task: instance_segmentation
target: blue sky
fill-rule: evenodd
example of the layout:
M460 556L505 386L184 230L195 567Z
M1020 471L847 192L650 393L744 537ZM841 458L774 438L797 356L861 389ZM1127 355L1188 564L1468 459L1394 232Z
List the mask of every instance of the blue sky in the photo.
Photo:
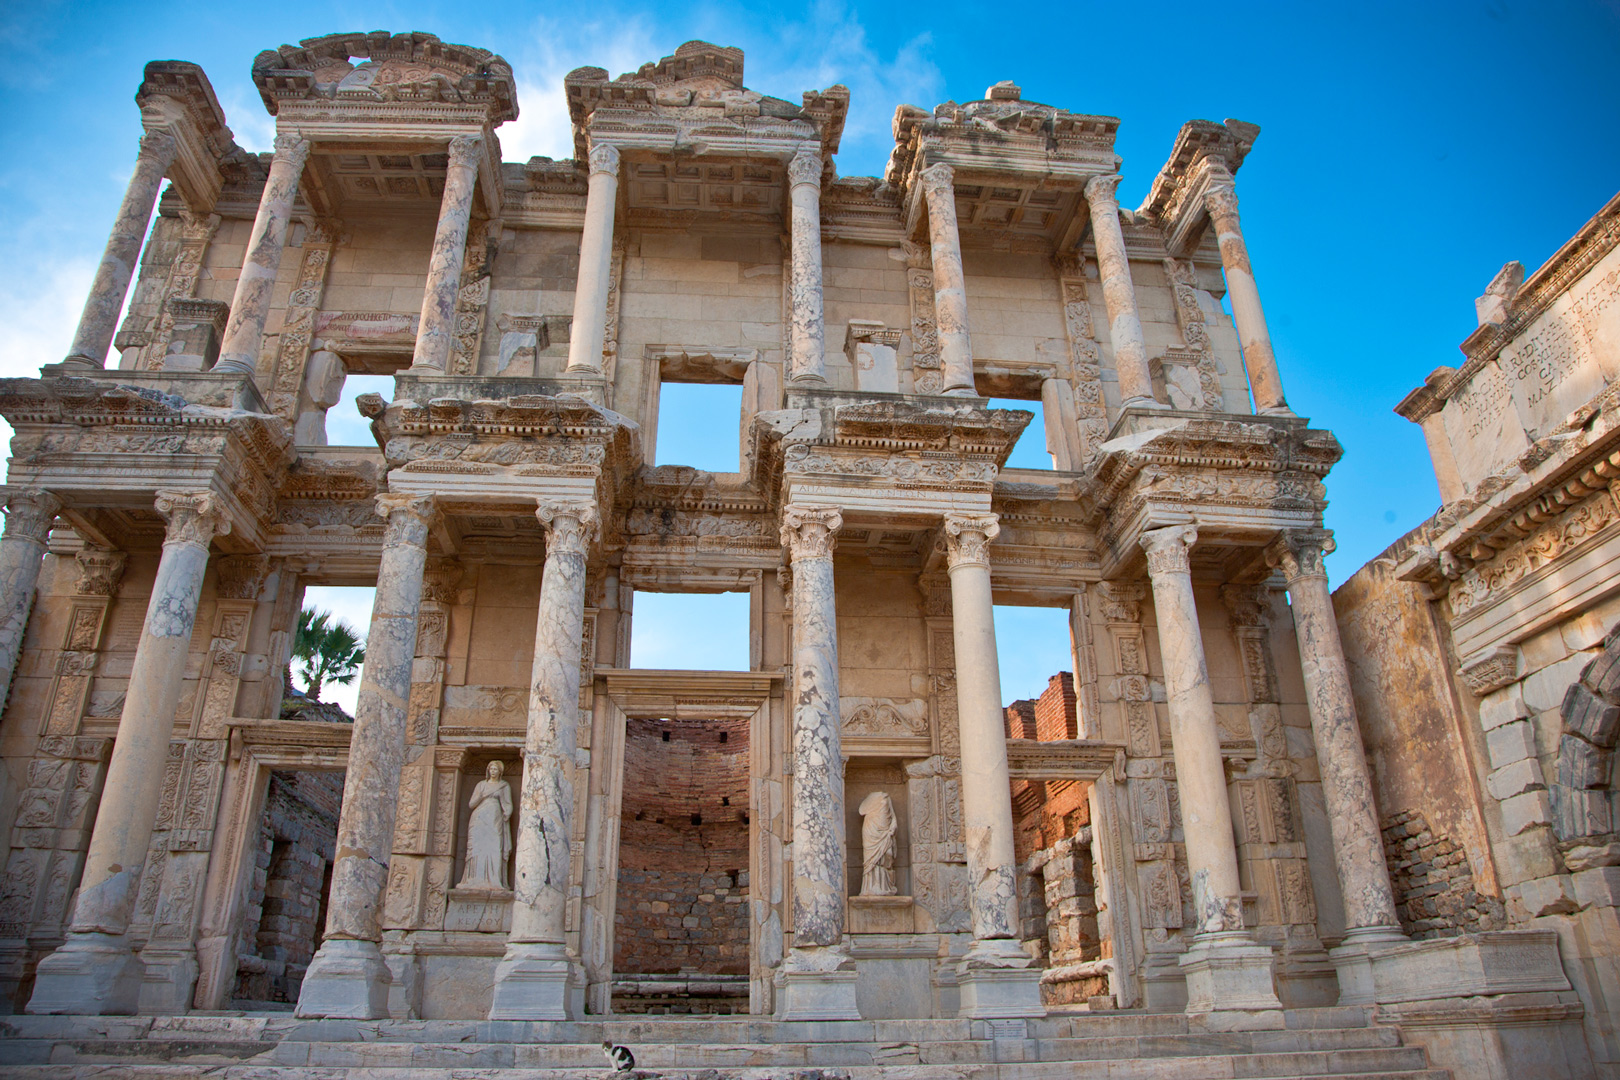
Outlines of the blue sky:
M1329 567L1336 583L1432 512L1439 500L1419 430L1389 410L1436 365L1458 363L1457 345L1475 325L1472 301L1508 259L1536 268L1620 187L1620 2L1283 4L1036 5L807 3L781 6L596 2L583 9L521 4L281 3L272 5L37 3L0 5L0 29L12 58L0 71L8 106L0 126L0 375L28 374L63 355L133 161L140 122L132 98L146 60L177 58L203 64L243 146L268 150L272 127L247 74L257 51L335 30L417 29L500 52L516 70L522 116L500 130L506 160L571 155L561 77L587 63L622 73L697 37L746 50L749 86L785 98L841 81L852 88L851 114L837 167L845 176L882 172L894 106L976 98L995 80L1014 79L1030 100L1121 117L1122 205L1137 205L1185 119L1239 117L1262 125L1262 135L1238 177L1244 226L1291 405L1340 437L1347 455L1329 479L1328 523L1340 540ZM1040 691L1046 672L1069 664L1063 635L1041 623L1002 650L1030 672L1003 682L1009 698Z

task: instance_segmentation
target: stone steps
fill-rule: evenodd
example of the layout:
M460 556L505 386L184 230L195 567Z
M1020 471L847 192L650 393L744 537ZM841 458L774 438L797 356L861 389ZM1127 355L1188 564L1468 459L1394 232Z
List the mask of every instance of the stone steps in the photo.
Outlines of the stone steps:
M1294 1080L1298 1078L1445 1080L1445 1071L1429 1069L1422 1049L1403 1045L1398 1028L1371 1025L1364 1009L1288 1011L1281 1031L1211 1032L1191 1028L1182 1015L1131 1013L1057 1015L1025 1023L948 1020L880 1021L792 1024L754 1018L687 1020L610 1019L565 1023L446 1021L302 1021L283 1015L193 1015L182 1017L0 1017L0 1074L20 1078L208 1077L212 1080L267 1080L296 1077L331 1080L603 1080L610 1076L599 1045L604 1039L632 1046L644 1080L1081 1080Z

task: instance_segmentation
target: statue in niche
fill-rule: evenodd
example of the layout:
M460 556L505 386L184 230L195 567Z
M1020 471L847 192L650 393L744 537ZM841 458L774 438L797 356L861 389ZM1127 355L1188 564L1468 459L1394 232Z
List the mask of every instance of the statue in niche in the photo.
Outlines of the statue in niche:
M875 791L865 797L857 809L862 817L863 869L861 896L894 896L897 892L894 871L897 848L896 838L897 821L892 800L886 792Z
M503 779L504 767L501 761L490 761L486 771L486 778L477 785L470 800L471 814L467 829L464 872L458 888L507 889L507 867L512 845L509 826L512 810L512 795L510 785Z

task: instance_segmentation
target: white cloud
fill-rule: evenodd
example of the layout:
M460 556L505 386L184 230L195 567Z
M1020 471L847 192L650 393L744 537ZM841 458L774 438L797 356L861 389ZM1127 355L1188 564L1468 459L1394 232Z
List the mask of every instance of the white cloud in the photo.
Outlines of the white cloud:
M505 161L525 161L536 155L562 159L573 158L574 146L562 79L576 67L591 66L606 68L611 79L672 51L673 45L658 44L655 33L639 20L629 20L613 24L541 18L530 27L529 44L503 53L513 66L517 84L520 116L498 129Z

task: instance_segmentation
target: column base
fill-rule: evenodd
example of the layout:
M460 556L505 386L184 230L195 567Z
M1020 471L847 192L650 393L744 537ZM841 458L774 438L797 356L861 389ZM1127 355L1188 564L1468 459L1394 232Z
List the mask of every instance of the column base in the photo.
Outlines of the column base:
M1206 1030L1278 1030L1285 1026L1281 1003L1276 994L1273 979L1274 956L1271 947L1258 944L1246 932L1227 932L1198 935L1178 963L1186 976L1188 1002L1185 1012Z
M1258 410L1259 415L1289 418L1297 418L1297 414L1285 404L1280 405L1263 408Z
M1372 969L1373 955L1388 946L1403 943L1408 940L1397 927L1374 927L1349 930L1340 944L1328 952L1336 971L1339 987L1338 1005L1371 1005L1377 1003L1378 997Z
M124 937L97 933L70 933L66 942L37 965L33 994L27 1006L27 1012L33 1014L129 1015L136 1013L140 999L144 968Z
M81 371L94 371L99 372L105 370L104 364L91 357L80 354L74 354L65 357L61 362L62 366L67 369L69 374L75 374Z
M1033 965L1033 959L1015 942L1003 939L976 940L956 967L959 992L958 1017L980 1019L1038 1017L1046 1015L1040 993L1041 970Z
M854 962L840 945L791 949L775 976L777 1019L783 1021L860 1020L856 991L857 972Z
M200 969L195 950L187 945L164 946L148 944L141 952L139 958L144 968L144 975L139 995L138 1010L143 1015L179 1015L190 1011Z
M489 1020L563 1020L578 1019L579 1006L575 1003L576 992L583 994L583 986L575 971L575 965L562 945L551 943L510 943L495 972L493 997Z
M388 998L393 978L376 942L350 939L329 939L321 945L305 973L295 1013L299 1018L382 1019L389 1017Z
M1120 408L1122 412L1126 409L1161 410L1168 410L1170 406L1153 398L1140 396L1128 399L1122 402Z

